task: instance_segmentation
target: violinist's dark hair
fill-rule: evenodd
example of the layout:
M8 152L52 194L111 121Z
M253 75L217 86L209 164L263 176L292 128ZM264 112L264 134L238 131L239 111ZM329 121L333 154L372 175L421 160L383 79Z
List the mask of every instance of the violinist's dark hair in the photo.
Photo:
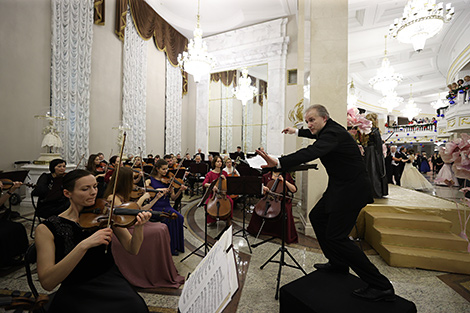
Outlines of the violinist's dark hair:
M215 168L215 165L218 159L220 159L222 162L222 168L224 163L223 160L220 155L217 155L213 157L212 164L211 162L212 168L216 169Z
M151 172L151 175L154 176L157 174L157 170L161 168L162 166L167 165L168 165L168 162L163 159L158 159L155 163L153 168Z
M95 160L98 156L98 154L91 154L89 157L86 167L86 169L92 173L95 173L96 171L96 164L94 162Z
M116 161L118 157L119 156L115 155L111 157L109 161L111 165L112 164L115 164Z
M55 173L55 167L60 164L65 163L66 165L66 161L62 159L57 158L59 159L54 159L51 161L50 161L49 165L49 169L51 173Z
M173 156L169 154L168 154L164 156L163 159L172 159Z
M71 192L74 190L76 181L79 179L93 174L86 170L81 169L77 169L69 172L64 176L62 184L63 188Z
M116 185L116 194L122 197L122 201L126 202L130 201L130 196L133 189L133 175L134 173L131 168L127 167L119 167L119 174L118 181ZM111 193L112 195L115 182L117 169L113 174L108 185L104 193L105 200Z

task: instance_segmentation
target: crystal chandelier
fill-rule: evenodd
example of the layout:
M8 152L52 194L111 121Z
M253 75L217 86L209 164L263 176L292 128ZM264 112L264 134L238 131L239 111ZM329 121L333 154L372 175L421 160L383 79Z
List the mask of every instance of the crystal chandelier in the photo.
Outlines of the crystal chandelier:
M431 101L431 105L435 110L436 108L436 110L446 106L446 105L442 100L440 97L440 93L439 92L439 96L437 100L432 102Z
M242 101L243 106L244 105L256 95L257 91L256 87L252 86L251 87L252 80L248 76L248 71L246 67L242 69L242 75L238 80L237 88L236 86L233 91L233 92L236 98Z
M397 107L403 103L404 102L404 98L402 97L398 97L396 92L395 91L385 96L381 99L378 102L380 106L386 108L389 113L396 107Z
M401 111L404 116L408 118L410 121L415 117L421 112L421 109L417 107L415 103L413 97L412 99L412 94L411 89L412 85L410 83L410 97L407 104L406 104L405 108Z
M200 26L200 17L199 13L200 1L198 1L198 5L197 24L195 29L193 33L195 39L191 39L188 45L188 52L184 51L182 55L179 53L178 60L178 65L185 71L193 76L195 83L199 82L201 77L210 73L215 61L213 57L207 52L207 47L206 43L202 39L203 32Z
M403 43L412 43L415 51L420 52L424 47L426 40L437 34L442 28L444 23L449 22L452 18L454 13L454 9L449 2L444 10L443 2L436 4L436 0L409 0L405 7L403 15L401 19L395 19L393 24L390 25L389 34Z
M356 106L358 100L358 96L357 96L355 87L353 81L351 81L347 98L347 104L348 104L347 108L349 109Z
M376 90L381 91L383 96L385 96L392 93L398 84L402 81L403 77L400 73L395 73L393 68L390 64L390 62L387 57L387 53L386 40L387 36L385 36L385 51L384 56L381 67L377 70L377 74L372 78L369 81L370 86Z

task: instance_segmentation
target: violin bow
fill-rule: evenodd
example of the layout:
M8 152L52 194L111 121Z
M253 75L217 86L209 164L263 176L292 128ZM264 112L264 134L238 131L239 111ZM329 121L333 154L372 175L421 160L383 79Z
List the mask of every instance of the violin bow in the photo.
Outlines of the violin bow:
M171 187L173 182L174 182L175 179L177 174L181 167L184 160L184 158L182 158L179 163L176 171L170 182L169 186ZM186 154L188 152L189 148L188 147L185 153Z
M115 169L116 173L114 183L112 196L111 207L109 212L108 219L107 227L109 228L111 227L111 223L112 217L115 201L115 197L117 184L120 170L120 164L117 164L117 168ZM119 158L119 163L121 162L125 143L126 138L127 134L124 131L123 135L120 153Z
M79 165L80 167L81 162L83 159L85 155L85 153L83 153L79 161L74 170L78 169Z

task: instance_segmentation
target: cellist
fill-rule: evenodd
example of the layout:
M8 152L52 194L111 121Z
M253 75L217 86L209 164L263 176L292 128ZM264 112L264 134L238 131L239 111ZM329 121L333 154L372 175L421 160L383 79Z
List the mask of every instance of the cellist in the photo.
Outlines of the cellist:
M211 183L215 180L222 176L224 180L228 175L226 172L222 170L223 162L222 158L219 156L215 156L212 161L212 166L213 170L209 171L206 175L204 180L203 185L206 188L210 187ZM227 226L231 226L231 220L233 216L233 201L228 195L227 197L230 202L231 208L231 212L229 217L225 221ZM207 217L207 223L211 226L216 226L217 219L209 215ZM217 192L218 190L217 183L213 188L212 193ZM212 194L205 203L207 204L212 199Z
M263 193L265 194L271 191L268 187L269 182L273 183L277 178L280 183L286 183L287 191L294 194L297 190L297 188L294 181L289 173L286 173L286 179L278 172L271 171L263 175L262 179L263 187ZM286 198L285 207L287 216L286 235L286 243L298 243L298 235L295 226L292 210L292 199ZM262 234L281 238L282 234L282 222L284 221L280 215L279 218L271 219L266 219L260 234ZM254 212L253 212L247 231L251 234L255 236L257 235L263 222L263 218L259 216Z
M233 160L228 157L226 157L224 161L225 165L225 168L222 170L225 171L227 174L227 176L240 176L239 172L238 171L233 165Z

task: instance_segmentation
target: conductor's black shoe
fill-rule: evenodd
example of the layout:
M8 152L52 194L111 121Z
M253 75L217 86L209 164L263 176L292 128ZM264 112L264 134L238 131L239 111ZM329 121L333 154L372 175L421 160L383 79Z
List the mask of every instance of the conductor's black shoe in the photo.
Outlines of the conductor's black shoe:
M384 290L381 290L370 287L365 287L353 291L352 294L357 297L370 301L382 301L380 300L389 301L395 301L396 299L394 291L394 289L392 288Z
M339 273L348 274L349 272L349 268L345 266L340 266L332 265L332 264L328 262L329 263L320 263L314 264L314 267L319 270L322 270L330 272L335 272Z

